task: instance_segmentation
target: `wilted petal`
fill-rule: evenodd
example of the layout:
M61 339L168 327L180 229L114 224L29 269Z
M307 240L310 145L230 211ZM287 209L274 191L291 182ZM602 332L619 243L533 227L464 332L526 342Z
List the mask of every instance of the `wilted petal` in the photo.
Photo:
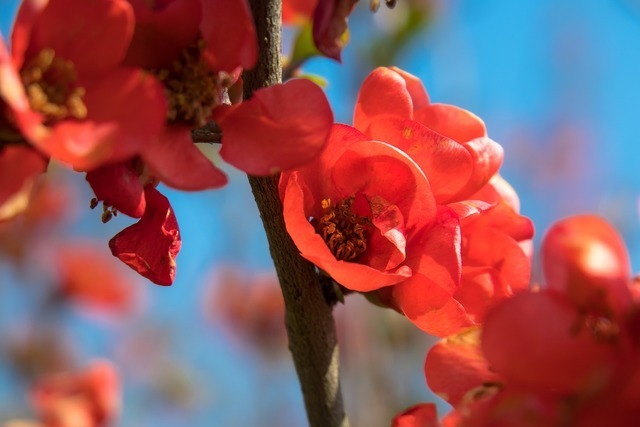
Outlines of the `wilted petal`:
M338 61L341 61L341 52L345 44L345 34L348 29L348 17L358 0L324 0L319 2L314 14L313 27L313 36L316 47L325 55Z
M214 111L214 118L223 131L222 148L220 154L227 162L250 174L257 175L269 175L284 169L290 169L303 165L318 155L325 145L333 124L333 113L325 95L320 87L306 79L294 79L282 85L273 86L256 91L251 99L230 107L221 107Z
M176 264L175 259L181 247L181 238L176 218L167 198L165 197L152 186L146 186L145 195L147 206L144 214L138 223L132 225L123 230L110 240L109 245L113 254L140 274L157 284L167 286L172 284L175 276Z
M146 201L144 195L144 187L139 178L139 173L135 169L135 165L130 161L101 167L87 173L86 178L93 190L98 200L103 201L110 206L127 215L136 218L140 218L146 210Z

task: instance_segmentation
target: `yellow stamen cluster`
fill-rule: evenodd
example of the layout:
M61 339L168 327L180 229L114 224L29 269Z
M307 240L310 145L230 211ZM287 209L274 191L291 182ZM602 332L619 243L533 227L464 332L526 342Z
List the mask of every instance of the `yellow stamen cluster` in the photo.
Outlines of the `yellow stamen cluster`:
M31 108L43 114L49 122L67 118L84 119L87 114L87 108L82 99L85 94L85 89L74 84L77 78L74 64L55 55L54 49L44 48L23 67L20 74Z
M107 204L103 202L103 212L101 218L102 223L106 223L110 221L114 217L118 215L118 211L114 207ZM94 197L90 202L90 208L95 209L99 203L98 199Z
M331 251L338 260L353 261L360 255L366 251L368 235L372 224L370 219L359 215L352 212L354 197L352 196L333 206L330 199L322 199L323 216L314 222L317 231L322 237Z
M178 60L174 61L169 68L154 71L155 75L164 83L169 105L167 118L170 123L181 122L189 124L193 127L202 127L207 123L212 111L219 103L219 84L217 74L212 72L202 60L201 54L206 45L201 41L195 45L185 49Z

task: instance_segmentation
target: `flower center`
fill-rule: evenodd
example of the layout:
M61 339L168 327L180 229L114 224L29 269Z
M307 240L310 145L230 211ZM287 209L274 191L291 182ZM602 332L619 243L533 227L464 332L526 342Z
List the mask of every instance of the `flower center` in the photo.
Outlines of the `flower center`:
M85 94L85 89L74 84L77 78L73 63L56 56L54 50L45 48L29 61L22 69L20 73L31 108L43 114L46 118L46 122L51 122L71 117L77 119L84 119L87 114L87 109L82 99Z
M193 127L203 127L207 122L213 109L220 104L222 86L218 74L211 71L202 59L202 52L205 46L204 41L200 42L183 50L179 59L173 62L170 67L152 71L164 85L169 104L167 118L170 123L180 122L189 124Z
M351 196L334 205L329 198L322 200L321 205L324 213L322 217L314 221L316 230L320 234L330 250L338 260L350 261L354 260L367 250L367 241L372 223L370 219L359 215L353 212L353 205L355 197Z

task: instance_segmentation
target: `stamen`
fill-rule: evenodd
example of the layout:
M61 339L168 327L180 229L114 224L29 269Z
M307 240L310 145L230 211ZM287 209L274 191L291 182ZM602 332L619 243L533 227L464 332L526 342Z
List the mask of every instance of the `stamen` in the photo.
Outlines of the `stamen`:
M605 317L592 315L588 315L585 320L585 324L587 328L598 342L614 342L620 334L620 328L616 323Z
M202 52L206 46L202 40L196 44L185 49L178 60L173 62L170 68L166 69L154 70L153 72L164 85L169 105L167 117L169 122L185 122L193 127L201 127L206 124L214 107L220 104L220 88L226 82L220 82L217 74L211 71L202 59Z
M331 251L338 260L353 261L360 255L366 251L369 232L372 224L370 219L351 212L354 201L354 197L352 196L334 206L329 198L322 200L321 204L324 214L320 219L314 221L316 230L322 237Z
M84 119L87 115L87 108L82 99L85 94L85 89L74 84L77 78L74 65L71 61L67 61L56 56L54 50L46 48L38 53L21 71L21 77L31 108L43 114L48 122L60 120L71 117L77 119Z

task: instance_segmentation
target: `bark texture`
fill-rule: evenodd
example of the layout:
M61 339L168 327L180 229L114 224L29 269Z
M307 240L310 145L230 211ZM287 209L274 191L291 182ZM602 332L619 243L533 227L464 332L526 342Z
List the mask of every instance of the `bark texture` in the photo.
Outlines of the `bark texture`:
M286 230L277 189L277 177L248 177L264 225L283 294L286 308L285 320L289 339L289 346L301 386L310 427L348 427L349 423L344 410L339 377L339 351L331 304L325 300L324 293L314 266L302 258ZM259 42L259 58L256 67L243 75L245 99L249 98L256 89L280 83L282 74L280 48L281 44L281 0L250 0Z

